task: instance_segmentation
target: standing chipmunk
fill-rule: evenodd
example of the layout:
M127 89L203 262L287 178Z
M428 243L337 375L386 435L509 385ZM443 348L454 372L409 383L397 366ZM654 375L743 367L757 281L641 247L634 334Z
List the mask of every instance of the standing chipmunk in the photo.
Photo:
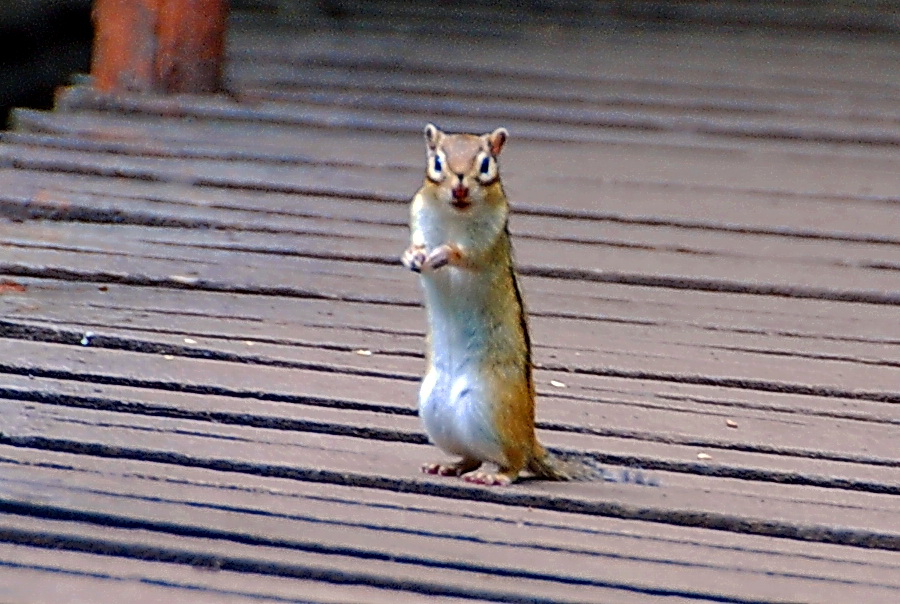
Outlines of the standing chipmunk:
M424 129L427 152L426 178L411 204L411 244L402 257L403 265L421 275L428 321L428 369L422 383L419 398L419 412L430 439L445 452L462 457L453 464L424 464L423 473L458 476L470 482L489 485L509 485L524 469L543 479L566 480L593 474L588 468L551 456L537 440L535 432L535 395L527 318L515 272L507 223L509 208L496 161L508 138L508 131L501 127L486 135L446 134L430 123ZM484 461L498 465L497 473L478 471Z

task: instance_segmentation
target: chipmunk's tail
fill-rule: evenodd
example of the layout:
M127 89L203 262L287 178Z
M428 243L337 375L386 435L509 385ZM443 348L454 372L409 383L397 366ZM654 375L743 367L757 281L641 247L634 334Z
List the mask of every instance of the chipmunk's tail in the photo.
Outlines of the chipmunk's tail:
M542 449L540 455L535 455L529 463L528 470L540 478L559 481L585 481L608 480L607 472L596 463L594 459L587 456L576 456L572 455L562 456Z
M647 475L641 468L621 468L617 471L605 468L594 458L586 455L568 454L557 454L541 449L541 455L536 455L528 465L528 470L538 477L549 480L564 481L600 481L622 483L627 483L650 486L661 486L658 478L652 475Z

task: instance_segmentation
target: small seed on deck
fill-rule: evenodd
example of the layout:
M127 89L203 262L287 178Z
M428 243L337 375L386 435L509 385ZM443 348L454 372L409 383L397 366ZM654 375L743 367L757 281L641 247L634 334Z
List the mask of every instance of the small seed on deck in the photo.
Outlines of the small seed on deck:
M711 460L712 458L713 457L705 453L699 453L697 456L698 459L703 460Z
M184 338L183 341L187 344L196 344L197 342L197 341L191 338Z
M738 426L737 422L734 421L734 420L728 419L725 421L727 427L732 428L737 428Z
M197 277L193 277L184 275L176 275L170 275L170 279L175 282L190 285L198 283L199 279Z
M374 353L370 350L366 349L358 349L354 351L356 355L365 356L372 356L373 354Z
M568 386L564 383L556 380L551 380L550 383L553 386L559 388L565 388Z

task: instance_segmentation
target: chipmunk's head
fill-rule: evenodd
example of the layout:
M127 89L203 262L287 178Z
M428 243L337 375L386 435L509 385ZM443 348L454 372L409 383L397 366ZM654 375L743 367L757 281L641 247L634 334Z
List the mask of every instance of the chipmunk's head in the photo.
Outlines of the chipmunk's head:
M499 174L497 159L508 137L507 129L499 128L488 134L481 135L445 133L429 122L424 129L427 152L426 185L430 184L434 195L439 201L447 204L458 212L467 212L474 206L504 199Z

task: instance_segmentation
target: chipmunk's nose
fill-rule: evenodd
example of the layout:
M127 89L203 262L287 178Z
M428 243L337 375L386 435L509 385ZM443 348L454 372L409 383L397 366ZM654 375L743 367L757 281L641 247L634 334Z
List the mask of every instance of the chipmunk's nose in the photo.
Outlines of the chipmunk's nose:
M464 174L454 173L457 178L457 184L452 189L453 200L452 205L458 209L466 209L469 205L468 194L469 196L469 188L463 184Z
M452 189L453 198L457 201L463 201L467 199L469 193L469 189L460 183Z

